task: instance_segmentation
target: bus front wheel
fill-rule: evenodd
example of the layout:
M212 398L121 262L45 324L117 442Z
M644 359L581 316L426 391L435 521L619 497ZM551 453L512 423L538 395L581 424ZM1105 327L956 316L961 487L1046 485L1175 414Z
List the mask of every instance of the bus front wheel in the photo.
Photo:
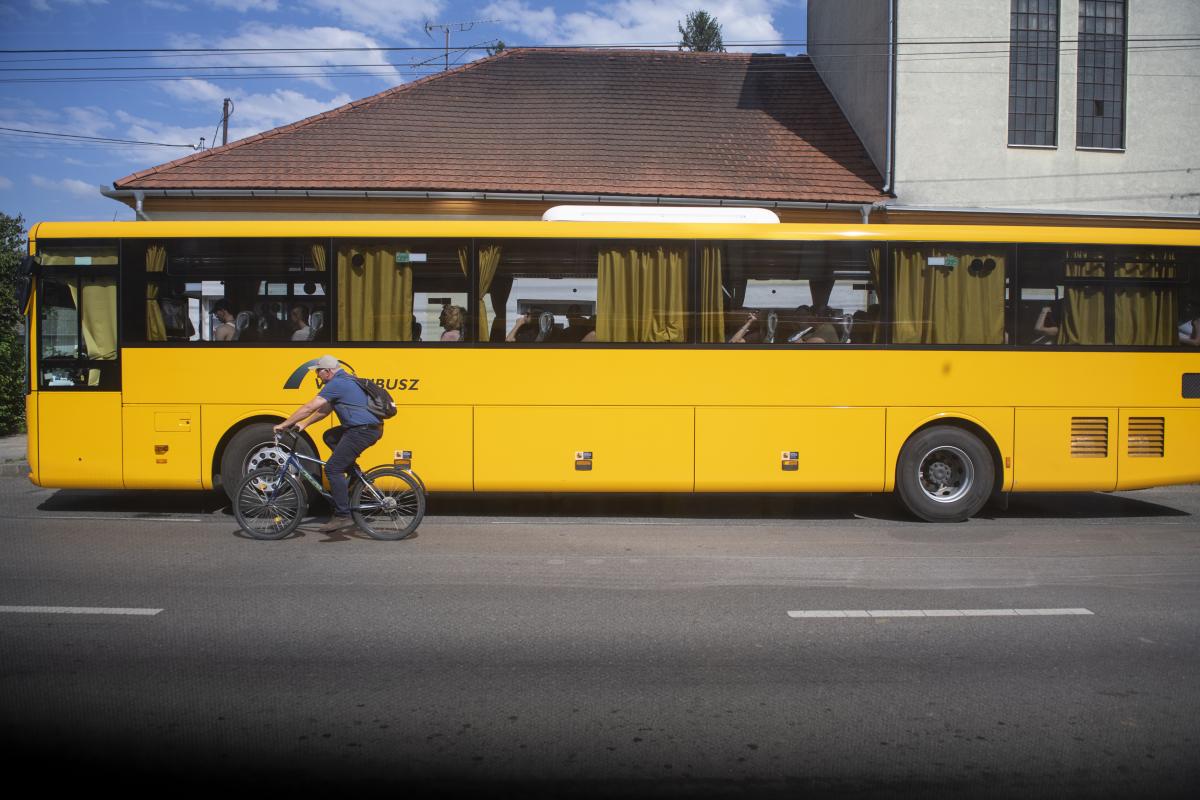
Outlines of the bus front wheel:
M912 436L902 448L897 466L896 487L903 504L916 516L929 522L955 522L965 520L978 512L988 500L993 488L995 469L991 454L985 444L974 435L960 428L943 425L925 429Z
M238 431L228 442L222 455L220 469L222 487L232 501L244 476L256 469L282 465L287 458L273 438L273 425L269 423L252 423ZM299 437L295 446L297 453L315 458L314 450L303 437Z

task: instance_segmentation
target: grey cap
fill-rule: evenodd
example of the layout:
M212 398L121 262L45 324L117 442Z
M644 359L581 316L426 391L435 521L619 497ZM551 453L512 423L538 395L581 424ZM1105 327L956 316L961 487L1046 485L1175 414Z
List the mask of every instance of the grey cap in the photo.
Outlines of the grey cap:
M318 370L322 369L337 370L340 368L340 362L334 355L324 355L317 360L310 368L312 370Z

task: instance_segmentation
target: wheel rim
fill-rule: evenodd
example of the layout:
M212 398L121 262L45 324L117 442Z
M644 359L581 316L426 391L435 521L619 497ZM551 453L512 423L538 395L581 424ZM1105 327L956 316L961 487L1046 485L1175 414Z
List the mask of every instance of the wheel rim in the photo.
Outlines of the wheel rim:
M265 477L245 481L240 488L237 502L242 524L253 535L275 535L290 528L300 513L300 504L298 495L291 481L278 479L272 480Z
M367 527L373 532L391 537L403 536L411 531L420 509L420 499L418 494L408 482L400 478L384 474L370 477L375 492L368 487L364 486L360 496L358 511Z
M266 441L257 445L252 446L243 465L242 477L257 469L274 466L281 467L287 459L287 455L279 445L272 441Z
M921 460L918 467L917 482L925 496L937 503L949 504L959 501L970 491L974 484L975 472L973 461L962 449L952 446L939 446L928 451Z

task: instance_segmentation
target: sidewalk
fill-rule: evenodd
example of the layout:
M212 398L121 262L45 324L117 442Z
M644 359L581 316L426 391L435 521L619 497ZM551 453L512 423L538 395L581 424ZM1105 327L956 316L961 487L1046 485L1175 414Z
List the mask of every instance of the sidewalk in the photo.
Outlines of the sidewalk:
M26 477L29 468L26 458L27 438L25 434L19 434L0 438L0 477Z

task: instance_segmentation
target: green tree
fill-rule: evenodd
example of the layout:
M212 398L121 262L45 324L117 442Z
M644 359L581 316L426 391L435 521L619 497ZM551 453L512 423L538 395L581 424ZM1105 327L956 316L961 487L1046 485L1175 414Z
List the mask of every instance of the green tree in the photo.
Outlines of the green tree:
M494 44L487 47L486 50L489 56L493 56L503 52L506 48L505 42L503 40L497 39Z
M24 403L25 365L23 310L17 307L17 277L19 264L26 251L24 232L24 221L21 216L12 217L0 212L0 436L16 433L24 430Z
M679 44L678 50L690 50L696 52L725 52L720 25L716 18L709 15L706 11L698 10L687 15L686 22L678 24L678 30L682 37Z

